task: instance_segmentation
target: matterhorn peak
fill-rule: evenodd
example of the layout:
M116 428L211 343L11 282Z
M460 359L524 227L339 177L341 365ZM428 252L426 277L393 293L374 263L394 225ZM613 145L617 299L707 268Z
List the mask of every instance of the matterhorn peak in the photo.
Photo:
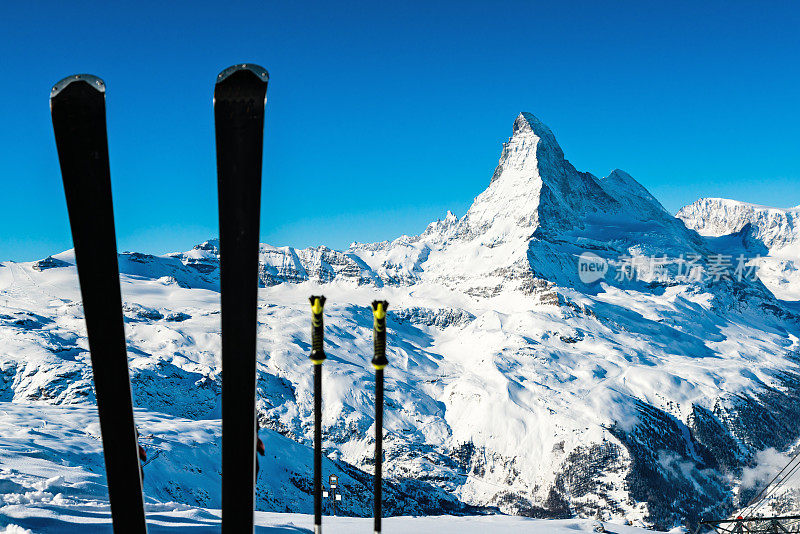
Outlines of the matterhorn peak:
M521 112L515 120L514 127L514 135L523 134L532 134L541 140L537 147L538 150L548 150L552 151L553 155L564 160L564 155L562 150L550 128L546 125L534 115L528 112Z
M521 229L523 234L528 235L537 228L550 229L566 229L582 226L582 220L587 212L615 213L621 209L619 203L604 191L597 179L592 174L579 172L564 158L564 154L551 130L544 123L531 113L521 112L514 121L512 137L503 145L501 156L488 188L478 196L467 214L467 219L473 231L482 232L492 228L505 235L514 228Z
M499 179L503 171L509 168L521 168L532 159L556 165L564 161L564 154L551 130L533 114L526 112L521 112L514 121L512 137L504 145L499 164L492 178L491 182Z

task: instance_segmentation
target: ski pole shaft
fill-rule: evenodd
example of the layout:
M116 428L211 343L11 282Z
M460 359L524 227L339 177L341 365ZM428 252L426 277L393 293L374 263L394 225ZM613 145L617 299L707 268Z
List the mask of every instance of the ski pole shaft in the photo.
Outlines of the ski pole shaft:
M376 369L375 385L376 389L376 396L375 405L376 409L375 422L375 438L376 442L375 449L374 501L374 532L377 534L381 533L382 505L382 458L383 454L382 441L383 415L384 393L384 369Z
M382 468L383 448L382 444L383 434L384 381L384 370L388 363L386 356L386 311L389 303L385 301L373 301L372 306L374 320L373 327L373 341L374 353L372 364L375 370L375 408L376 412L375 419L375 464L374 487L374 534L380 534L381 530L382 506Z
M326 357L324 350L324 332L323 313L325 301L325 296L311 296L310 300L312 312L312 350L310 356L314 369L314 534L321 534L322 508L322 382L322 365Z

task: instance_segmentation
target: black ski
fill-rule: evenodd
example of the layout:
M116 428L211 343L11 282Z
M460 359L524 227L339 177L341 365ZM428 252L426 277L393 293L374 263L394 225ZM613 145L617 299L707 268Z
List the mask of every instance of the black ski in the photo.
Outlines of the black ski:
M375 393L376 397L375 404L375 454L374 493L374 534L380 534L381 530L382 508L382 488L383 432L384 384L384 370L388 363L386 356L386 311L388 307L388 301L373 301L372 306L374 319L373 338L374 353L372 364L375 370Z
M223 382L222 393L222 533L227 534L253 533L254 523L255 450L256 446L255 394L256 384L256 342L259 230L264 117L268 73L264 68L251 64L240 64L228 68L218 75L214 93L219 205L222 357Z
M52 119L69 215L85 317L102 438L114 532L146 533L145 517L123 322L110 178L105 107L105 85L101 79L90 75L77 75L60 80L52 89L50 100Z
M321 524L322 518L322 449L322 365L326 358L324 350L324 328L323 313L325 301L325 296L311 296L310 300L312 312L312 349L310 356L314 369L314 482L314 534L321 534L322 528Z

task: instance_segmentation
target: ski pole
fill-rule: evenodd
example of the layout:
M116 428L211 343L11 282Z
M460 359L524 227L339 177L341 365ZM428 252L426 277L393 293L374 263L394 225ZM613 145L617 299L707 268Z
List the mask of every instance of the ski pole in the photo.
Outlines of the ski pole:
M326 300L324 296L311 296L310 300L312 312L312 350L310 356L314 369L314 534L321 534L322 508L322 431L322 365L326 357L323 346L324 338L323 309Z
M375 408L376 412L375 419L375 463L374 486L374 534L380 534L381 530L382 506L382 462L383 450L382 446L383 432L384 379L384 368L389 364L386 355L386 311L388 307L388 301L372 301L372 309L374 318L373 339L374 354L372 364L375 370Z

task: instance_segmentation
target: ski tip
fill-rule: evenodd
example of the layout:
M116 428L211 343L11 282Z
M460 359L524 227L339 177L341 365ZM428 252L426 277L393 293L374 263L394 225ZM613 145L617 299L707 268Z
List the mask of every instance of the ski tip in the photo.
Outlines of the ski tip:
M51 99L55 97L65 88L71 84L77 82L85 82L99 92L105 93L105 82L100 78L96 76L88 74L80 74L78 75L71 75L59 81L52 87L50 97Z
M269 78L269 74L266 69L258 65L250 63L239 64L233 65L225 69L217 76L216 83L219 83L226 79L234 73L245 70L249 70L264 82L268 82Z

